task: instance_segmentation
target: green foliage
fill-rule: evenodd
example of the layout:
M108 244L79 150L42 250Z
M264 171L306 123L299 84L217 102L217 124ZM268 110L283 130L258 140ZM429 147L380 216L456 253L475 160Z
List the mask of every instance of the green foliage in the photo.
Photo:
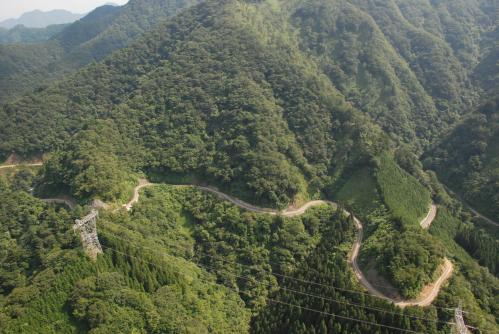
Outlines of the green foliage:
M441 306L445 305L463 303L470 312L467 317L468 322L472 322L483 331L494 331L497 326L497 320L499 315L498 300L498 279L490 274L489 270L478 265L477 263L455 240L459 232L463 228L470 228L470 226L464 226L459 216L458 212L454 212L446 207L441 207L437 216L430 229L431 234L442 242L454 263L457 263L458 272L455 272L454 277L451 281L448 289L444 290L436 301L436 306Z
M16 183L12 189L7 183L0 184L0 219L2 223L0 227L0 257L1 261L0 268L0 293L6 294L18 287L24 287L27 283L28 276L37 271L37 267L47 261L51 254L56 254L60 248L75 247L73 234L68 223L70 216L65 210L57 211L48 208L40 201L34 198L24 191L16 189Z
M422 290L424 286L432 282L436 279L436 270L441 261L443 253L441 247L433 240L426 235L413 231L406 231L402 236L396 237L387 242L382 254L378 267L381 273L392 282L393 282L403 296L414 298L418 296Z
M395 164L387 153L378 158L378 168L365 168L353 173L346 182L342 183L340 190L334 193L334 198L351 210L362 220L366 228L360 260L365 271L373 269L390 283L403 297L410 298L418 296L424 286L434 280L435 272L443 257L443 251L441 245L426 233L420 230L419 225L414 224L415 219L407 223L401 220L396 214L401 212L410 214L414 204L414 196L419 196L418 189L422 194L427 195L427 191L410 175ZM397 203L395 211L389 206ZM426 203L430 200L428 195Z
M267 298L351 317L429 333L446 333L449 327L436 326L434 321L422 322L405 316L410 315L448 321L452 315L434 310L407 309L400 315L393 315L336 302L326 302L320 299L283 290L278 287L291 289L370 307L379 307L399 313L398 309L384 301L367 295L348 292L342 289L355 291L359 286L345 260L354 238L354 226L352 221L328 206L311 209L305 215L291 219L248 213L212 196L189 187L156 186L145 190L140 201L131 212L101 212L99 223L99 236L105 251L96 263L88 262L81 254L54 244L51 252L41 254L41 259L25 277L23 284L0 298L0 332L11 333L42 330L48 333L97 333L120 332L156 333L173 332L188 333L299 332L307 327L307 332L328 328L353 333L373 332L379 328L342 319L331 322L329 316L306 311L301 312L294 307L268 302ZM449 292L445 292L444 306L467 293L465 301L473 303L473 311L480 314L473 318L473 323L488 328L493 321L486 313L494 307L491 291L494 283L485 277L480 288L488 297L478 304L469 287L459 288L453 283ZM276 273L283 273L302 280L310 280L340 289L301 284L297 281L283 278ZM405 243L414 239L409 238L400 242L398 253L407 257L428 255L424 249L419 253L406 252ZM22 222L25 215L13 215L11 221ZM10 203L15 206L1 209L14 210L17 200ZM43 233L43 238L52 238L52 233ZM466 278L461 278L464 286L470 286ZM4 181L1 189L11 189ZM255 315L250 323L250 310ZM26 244L31 251L35 244ZM33 240L22 236L18 240ZM474 276L474 270L465 274ZM9 196L17 194L9 190ZM35 200L26 193L28 199Z
M497 239L461 222L445 206L452 201L442 194L435 176L426 179L416 156L446 129L484 91L487 95L494 87L495 44L492 12L483 1L445 0L433 2L389 1L206 1L155 27L153 26L198 1L134 0L122 8L103 7L46 42L32 45L0 46L0 100L12 102L0 106L0 156L52 153L36 181L38 194L67 192L83 200L94 198L119 202L127 198L139 172L149 172L157 180L215 185L250 202L281 208L306 198L329 194L361 217L366 227L361 255L363 268L373 265L404 297L413 297L432 279L444 254L455 261L457 273L436 302L446 308L462 299L473 311L470 322L487 330L497 325L497 279L474 260L496 271ZM76 251L77 240L70 232L71 222L85 212L50 208L29 194L33 174L18 173L0 186L0 332L95 333L245 332L308 333L390 333L370 324L360 324L269 301L268 297L287 303L427 333L449 333L449 326L412 320L407 313L450 322L453 315L435 310L404 310L401 315L391 315L278 289L287 287L344 301L397 310L384 301L342 290L299 285L277 274L281 273L350 290L361 289L345 260L354 238L353 222L328 206L312 209L302 216L290 219L249 213L191 188L160 187L148 189L132 212L101 212L98 232L106 253L93 264ZM487 214L496 215L497 165L496 102L492 102L458 126L441 144L428 164ZM418 180L432 185L444 207L429 234L416 224L426 215L431 200L429 192ZM45 87L39 84L62 79ZM14 101L15 95L32 92Z
M28 28L22 25L19 25L11 29L6 29L0 28L0 44L28 43L38 42L45 41L60 32L68 26L67 24L59 24L55 25L51 25L45 28Z
M0 45L0 104L4 104L8 100L26 92L32 91L40 86L40 90L46 87L47 82L54 79L52 72L42 70L46 67L48 67L52 59L59 57L62 50L57 44L50 40L44 43L5 45Z
M348 226L354 223L350 220L343 218L340 222L321 226L322 237L317 246L297 268L293 276L300 281L286 279L279 285L288 288L276 291L269 297L275 302L270 302L264 310L252 319L252 332L259 333L390 333L390 330L367 324L363 324L346 320L343 317L352 317L359 320L428 333L440 333L434 323L415 321L405 315L421 316L432 318L436 316L433 310L409 310L401 312L387 302L362 294L348 292L342 289L353 290L357 287L345 258L351 244L351 239L344 245L340 234ZM401 315L391 315L366 309L362 306L381 308ZM299 284L304 281L312 281L323 285L307 284ZM320 310L325 313L312 312L306 308ZM336 317L328 314L336 314L342 316ZM348 305L349 302L360 306ZM289 290L300 291L293 293ZM441 331L445 332L446 328Z
M445 183L457 192L477 210L495 220L499 220L499 98L495 98L482 105L477 111L471 114L461 122L432 150L426 154L425 162L428 167L434 169Z
M58 191L66 188L74 197L85 199L99 198L105 201L128 198L133 184L133 178L130 174L128 165L124 166L127 160L121 162L118 157L119 151L126 145L126 141L115 128L111 122L101 122L80 132L72 138L65 151L53 155L43 166L39 191L43 193ZM127 147L127 150L133 152L133 147Z
M418 148L425 147L444 128L456 119L465 106L469 105L482 84L483 73L494 64L493 32L494 22L493 12L477 0L456 3L449 0L434 3L414 4L409 1L364 2L360 1L338 1L334 3L322 0L306 1L296 0L284 3L277 1L260 1L256 2L230 1L216 4L221 8L236 7L240 13L228 13L220 8L218 15L232 15L252 24L266 41L293 42L303 55L312 60L314 64L353 105L367 114L396 140L412 144ZM128 45L145 31L149 32L160 22L197 3L196 0L171 1L149 0L135 0L122 7L103 6L69 26L49 41L22 52L28 55L36 53L40 59L30 56L31 62L41 65L36 67L24 61L11 66L11 72L0 80L0 99L4 101L19 94L29 93L49 80L57 79L96 60L100 61L113 52ZM0 69L5 64L11 64L11 57L24 57L11 47L3 49L6 56L0 60ZM473 76L472 69L481 58L490 59L483 63ZM48 47L58 51L46 56L42 50Z
M499 272L498 263L499 265L499 244L496 239L493 238L485 232L471 226L461 227L456 236L456 242L464 248L470 255L479 260L480 265L489 268L490 271L497 276Z
M381 204L381 200L375 178L373 176L370 168L366 167L355 172L349 178L341 187L338 191L333 192L333 198L348 208L351 208L358 217L366 217L375 211Z
M133 0L124 6L117 7L111 6L101 6L83 18L64 28L60 33L56 34L48 41L29 45L10 45L0 46L0 99L2 103L31 92L46 88L47 84L56 80L95 61L100 61L113 52L124 47L143 33L150 30L160 22L197 2L196 0Z
M2 286L0 302L0 333L36 332L53 333L106 333L113 332L132 333L199 332L232 333L247 332L249 315L237 294L216 283L212 277L193 263L176 256L166 254L167 249L151 240L137 238L138 231L120 228L121 233L128 232L127 239L112 237L105 231L116 227L121 215L103 216L99 225L103 232L100 237L106 252L95 264L85 259L82 253L71 249L77 247L65 210L57 211L40 203L36 216L28 216L19 196L23 196L29 201L39 202L27 194L10 190L2 183L0 215L10 231L1 234L13 237L7 246L2 239L0 253L3 257L0 272L2 276ZM154 226L159 216L138 220L146 226ZM142 231L146 230L135 220L132 225ZM154 212L164 211L161 203L156 205ZM58 213L65 224L53 221ZM174 241L174 230L164 240ZM180 212L170 208L166 214L175 213L179 216ZM159 228L168 231L167 224L164 228L156 226L155 232ZM64 232L71 238L64 242ZM172 224L180 223L173 219Z
M480 82L480 84L485 93L484 95L492 98L497 95L497 91L499 79L499 43L496 42L499 40L499 27L496 25L495 29L488 32L484 37L481 43L483 47L486 51L480 61L474 69L473 76L476 81Z
M431 323L425 324L402 316L386 317L381 313L339 303L332 302L283 290L290 289L367 306L398 310L384 301L361 294L347 292L342 289L356 290L359 286L345 260L354 238L354 223L338 211L326 206L309 210L305 215L290 219L249 213L226 203L222 203L212 196L186 187L175 190L171 187L159 186L146 190L142 199L133 210L132 216L154 213L159 205L163 211L165 206L178 209L183 205L186 217L179 221L191 231L194 241L187 239L170 243L149 228L150 223L139 225L146 226L142 233L149 241L152 237L158 244L172 244L172 250L190 256L209 268L223 284L239 290L241 297L256 315L251 322L251 332L257 333L280 332L299 332L304 325L309 331L319 329L324 321L326 327L339 326L349 333L361 333L377 330L369 324L358 327L357 323L338 319L331 324L330 317L312 312L302 312L295 308L266 301L266 297L283 302L343 315L433 333L439 332ZM326 286L303 284L295 280L283 278L282 273L299 279L322 283ZM408 314L435 317L434 311L408 311ZM176 226L173 222L168 224L173 230L182 231L184 227ZM341 289L326 288L332 285ZM173 246L184 243L185 247Z
M379 157L379 165L377 166L376 175L381 195L384 201L394 218L399 221L408 226L418 226L419 222L425 217L429 209L431 203L430 192L426 189L412 176L408 174L403 170L386 154Z
M272 32L271 20L262 23L269 32L261 37L259 22L245 19L245 7L235 2L224 5L208 2L178 16L170 22L149 33L130 48L115 54L105 62L90 66L73 77L34 96L32 101L15 102L6 106L2 124L0 151L22 150L24 154L62 148L74 132L80 132L97 118L113 122L123 138L127 138L142 154L133 159L130 150L124 148L120 157L129 158L125 168L134 163L139 167L186 175L197 175L200 179L217 184L244 199L252 199L263 205L284 207L298 195L305 198L308 191L307 182L312 180L315 192L327 183L329 170L341 173L341 168L354 162L362 162L388 145L387 140L380 130L345 102L327 79L316 70L312 61L304 56L286 34ZM18 131L11 115L18 112L27 116L25 125L34 131ZM73 189L84 196L97 189ZM274 35L280 41L278 46L265 39ZM67 178L64 183L76 182L74 178ZM105 161L104 165L114 165L114 161ZM192 25L198 28L185 29Z

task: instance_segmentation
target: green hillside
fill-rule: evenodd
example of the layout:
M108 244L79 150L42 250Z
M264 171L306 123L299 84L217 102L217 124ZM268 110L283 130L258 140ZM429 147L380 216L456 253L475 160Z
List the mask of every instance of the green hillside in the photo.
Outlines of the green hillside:
M47 206L19 188L20 180L28 180L21 173L11 179L1 178L0 199L0 217L3 222L0 243L1 266L0 333L13 333L22 328L26 333L41 330L45 333L102 333L117 332L162 333L166 332L271 333L279 322L286 331L301 331L305 328L321 328L322 324L351 333L374 332L378 326L368 324L374 322L427 333L448 333L449 327L445 323L437 326L435 320L452 321L452 314L435 308L406 310L402 313L387 302L359 293L358 284L345 260L354 238L352 221L328 206L316 208L297 218L284 218L248 213L197 190L164 186L147 189L131 213L102 211L98 221L99 238L105 253L94 263L86 258L72 229L72 220L85 213L80 206L73 212ZM468 305L473 305L473 322L488 330L495 323L487 314L485 300L492 306L494 279L484 272L480 297L466 284L452 283L439 305L455 304L465 294ZM343 319L331 322L328 316L311 312L297 314L294 307L272 303L266 298L356 318L368 322L362 325ZM339 301L321 304L312 294ZM325 284L334 288L303 284L304 280ZM283 275L296 278L302 281L286 279ZM431 320L422 322L421 317Z
M384 155L380 157L376 173L381 197L394 217L396 219L404 224L419 227L419 223L427 214L431 200L429 191L422 186L414 177L406 172L397 165L391 157Z
M251 22L264 35L269 32L291 36L303 54L315 63L352 105L366 113L397 141L411 142L417 150L425 147L476 100L483 87L490 88L492 78L477 74L491 63L495 53L490 46L494 39L490 31L494 24L493 14L487 1L446 1L416 5L406 1L365 2L361 1L295 1L264 1L244 15L258 15ZM56 53L51 56L31 60L38 65L9 66L10 72L0 79L0 101L8 101L12 97L27 92L95 60L101 60L112 52L129 44L133 39L197 1L133 0L126 6L117 8L109 6L102 7L65 29L48 43L32 46L22 53L38 53L48 47ZM0 52L7 59L20 56L18 49L7 47ZM5 61L0 59L0 69ZM274 27L278 21L281 27ZM267 6L271 9L262 11Z
M456 82L463 83L459 78L444 78L448 93L435 91L427 82L435 83L436 78L424 78L413 67L425 65L418 55L405 55L396 49L404 40L389 38L394 32L379 16L379 9L341 2L337 4L292 2L284 5L277 1L254 4L229 1L224 4L209 2L148 33L131 47L85 69L57 84L3 107L0 153L5 155L13 151L25 155L56 150L70 136L95 118L112 119L123 136L136 139L134 143L146 152L143 166L179 173L203 174L221 185L239 189L240 196L255 192L263 203L284 205L297 194L314 193L335 180L329 175L339 175L344 168L387 148L387 141L370 120L379 125L393 140L408 141L416 152L459 115L459 105L467 104L455 96L463 96ZM389 8L397 12L391 24L407 30L406 40L416 40L408 34L413 30L421 31L423 44L436 38L402 20L393 2ZM462 75L447 66L459 63L445 55L432 57L431 66L444 66L431 73L444 72L451 76ZM439 100L445 100L454 106L443 112ZM442 41L441 49L450 54L453 49ZM24 121L11 123L14 112ZM266 131L263 124L273 124L273 132ZM70 48L80 56L86 53L78 48ZM304 179L311 182L310 190L304 184ZM270 183L258 181L265 178L272 179ZM316 16L325 16L314 24ZM71 26L65 31L70 32L77 26Z
M499 99L495 98L484 104L475 112L470 115L461 122L441 140L435 148L426 155L426 164L437 172L442 179L452 190L456 191L477 210L494 220L499 221L499 107Z
M3 110L0 151L5 153L15 151L24 155L64 148L64 144L74 133L91 126L95 118L108 119L122 136L131 140L131 145L117 146L115 154L119 157L130 156L132 147L139 147L142 152L141 158L128 167L125 160L121 164L123 168L159 169L168 172L199 175L245 198L256 196L263 205L285 206L298 194L321 190L330 180L329 173L340 173L346 166L360 162L388 146L381 131L347 103L311 61L302 54L290 31L278 31L276 27L286 28L285 20L274 23L264 19L265 7L228 1L226 5L207 3L177 17L137 42L133 47L117 53L104 62L89 67L68 79L39 93L5 106ZM22 113L26 122L13 123L12 113ZM310 189L303 183L304 179L310 182Z
M70 25L54 36L49 41L21 46L12 46L8 45L0 46L0 104L6 102L47 85L65 75L93 62L101 60L112 52L129 44L132 40L162 21L197 2L193 0L132 0L127 5L119 7L109 6L101 6L80 20ZM12 63L12 59L22 58L24 61Z
M497 98L491 98L497 87L497 18L490 0L386 1L336 0L132 0L123 7L103 6L41 43L0 45L0 162L0 237L0 333L335 333L347 334L412 332L437 334L452 333L455 306L464 301L466 323L486 333L497 329L497 228L471 215L464 202L494 220L499 220L499 143ZM104 252L94 261L88 258L72 228L74 221L87 214L94 199L110 204L100 211L97 228ZM444 259L452 261L452 270L429 307L401 307L375 296L363 278L394 301L421 298L442 273ZM138 179L161 183L141 190L140 199L129 212L121 207L130 200ZM75 200L75 210L48 205L39 199L62 196ZM433 203L438 205L437 217L426 230L419 225ZM200 190L204 185L218 188L236 206ZM7 165L43 157L43 165L24 169ZM302 214L301 205L312 206Z
M24 192L12 189L1 179L0 192L1 203L0 214L3 223L0 244L1 267L0 333L28 332L59 333L82 333L90 330L94 333L127 332L198 332L239 333L248 329L249 313L237 293L216 283L215 278L193 262L154 243L145 242L133 231L121 228L134 243L106 238L106 234L101 235L104 245L105 255L99 258L98 263L92 263L76 247L79 243L72 229L72 221L82 210L69 213L62 209L51 208ZM113 226L112 221L118 222L121 218L115 217L102 219L103 232ZM19 268L15 273L12 267Z
M49 39L60 32L68 26L68 24L58 24L56 25L51 25L45 28L28 28L21 25L15 27L11 29L6 29L0 28L0 44L32 43L37 42L45 41Z

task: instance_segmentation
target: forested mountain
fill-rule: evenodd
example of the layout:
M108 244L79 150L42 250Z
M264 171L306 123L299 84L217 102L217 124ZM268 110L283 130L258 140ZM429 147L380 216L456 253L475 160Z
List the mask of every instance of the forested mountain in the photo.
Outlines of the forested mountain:
M23 46L0 46L0 103L38 88L46 86L52 81L60 78L64 75L92 62L100 60L113 51L123 47L140 34L150 29L159 22L196 2L195 0L132 0L126 6L118 7L109 5L100 7L62 31L47 42Z
M402 312L386 302L362 293L345 260L353 235L353 223L339 212L327 207L316 208L297 218L285 218L245 212L204 193L192 189L163 186L148 190L131 214L123 212L102 212L99 222L99 235L104 251L95 264L83 255L72 230L72 221L84 212L82 206L71 212L49 207L24 191L32 174L21 172L8 179L3 178L0 190L0 216L3 222L0 243L2 290L0 302L0 332L8 333L41 331L45 333L103 333L116 332L163 333L168 332L195 333L264 333L285 332L308 333L312 331L327 333L395 333L389 326L426 333L450 333L453 312L442 308L408 309ZM437 301L440 308L462 299L473 314L466 317L485 330L492 330L495 322L484 310L497 315L497 305L494 301L494 277L473 263L462 261L463 274L459 274ZM298 309L288 304L321 310L324 314ZM471 275L474 279L472 286L467 282ZM339 318L330 317L328 313L339 314ZM352 317L365 323L348 321ZM315 282L321 286L303 282Z
M496 21L492 3L481 0L462 2L449 1L415 6L405 1L358 2L354 1L341 1L327 2L316 0L310 2L290 1L280 5L279 15L287 27L300 35L298 42L303 53L314 59L323 72L354 106L371 115L394 139L409 142L416 141L419 148L424 147L473 103L483 86L488 89L492 80L476 74L480 69L480 61L492 63L495 52L491 51L494 38L491 34ZM61 74L102 58L112 51L122 47L135 37L166 17L196 1L171 2L164 0L136 0L121 8L105 6L95 11L54 38L50 45L32 46L30 50L20 50L5 47L1 52L0 69L6 64L5 74L0 79L3 100L43 85L51 78L59 78ZM25 64L12 67L9 59L30 53L45 54L48 47L52 52L41 59L30 59L36 66Z
M473 75L476 81L481 82L482 88L486 93L486 95L492 98L497 94L499 79L499 28L498 27L484 36L486 37L482 43L487 51L476 68Z
M474 207L494 220L499 222L499 96L485 103L477 110L464 119L447 135L441 141L436 148L429 153L426 162L429 167L436 170L442 178L444 182L457 192Z
M85 15L81 14L72 13L66 10L62 10L53 10L45 12L40 10L36 10L32 11L22 14L19 18L15 19L8 19L0 22L0 27L3 28L10 29L20 25L30 28L45 28L51 25L55 25L62 24L71 23L79 19Z
M49 39L56 34L60 32L68 26L65 24L58 25L51 25L45 28L28 28L24 26L19 25L11 29L6 29L0 28L0 44L32 43L37 42L45 41Z
M454 307L464 301L467 323L486 331L498 328L497 234L491 229L483 229L439 183L439 178L486 214L496 215L497 173L497 101L491 97L497 84L497 20L493 0L443 1L220 0L198 1L132 0L124 7L103 6L41 44L0 47L0 84L4 87L0 112L0 158L44 156L44 164L35 175L22 171L1 177L0 190L1 247L0 286L0 332L10 333L26 325L26 331L42 328L44 332L137 333L201 332L308 333L393 333L398 328L426 333L450 333ZM445 257L454 264L452 276L431 307L401 309L364 291L348 262L355 238L355 221L342 208L358 217L364 225L358 265L375 286L399 299L413 300L439 276ZM320 198L340 202L339 210L329 206L314 208L296 218L250 213L190 187L159 186L146 190L130 212L119 209L130 198L138 177L160 183L209 185L252 204L279 210ZM110 204L109 210L101 210L97 229L105 251L94 263L78 251L80 244L70 233L72 221L88 212L88 204L97 199ZM62 195L71 197L80 205L73 211L49 207L36 199ZM428 231L419 226L433 202L439 205L437 217Z
M351 117L363 117L346 104L338 107L342 99L370 117L354 122L360 134L371 118L393 139L410 143L417 152L459 116L480 90L471 84L470 74L478 62L479 54L454 54L453 48L465 52L451 43L455 38L443 24L455 25L467 18L471 21L455 34L467 35L473 25L470 44L480 54L481 35L491 29L493 17L487 10L487 3L441 3L435 8L446 20L437 20L427 7L402 6L393 1L366 4L362 2L293 1L284 3L241 4L230 6L218 5L217 12L206 14L193 11L148 33L131 47L55 85L4 107L1 151L5 154L14 151L24 154L52 151L87 120L97 117L111 118L120 124L122 112L129 108L137 112L126 111L128 120L143 125L138 145L153 149L164 147L165 153L154 152L155 157L148 164L184 173L202 169L223 183L230 183L241 167L230 153L233 139L241 149L246 144L237 140L238 130L231 134L217 132L225 115L209 109L233 109L231 100L244 100L243 110L254 108L265 118L251 120L257 124L274 124L286 144L279 143L264 133L260 137L268 137L264 149L282 153L288 162L274 170L291 170L285 165L290 162L298 169L286 176L279 191L285 193L284 202L304 189L290 189L290 184L303 184L299 179L305 177L323 184L329 169L336 168L339 172L345 165L339 158L331 165L335 150L341 155L348 155L348 138L356 135L346 127ZM85 64L88 54L108 54L97 45L105 45L113 49L123 46L124 42L111 46L109 33L124 27L134 35L156 22L154 5L166 9L162 1L133 1L121 10L103 7L86 18L100 34L79 27L85 20L71 26L55 38L69 51L71 62ZM186 137L174 138L182 133L182 121L173 115L181 113L179 108L193 108L196 131L183 130L191 136L182 153L171 154ZM255 89L246 89L247 96L227 94L227 89L216 81L232 79L231 92L249 84ZM165 117L161 110L172 110L173 120L167 122L175 131L158 126L158 116ZM433 17L426 25L418 26L404 18L415 15ZM381 146L379 130L372 128L366 142ZM281 194L265 194L263 200L281 202ZM265 117L280 117L271 109L282 110L281 123ZM95 37L84 36L79 42L74 31L83 31ZM14 112L27 122L10 123ZM193 88L203 90L204 98L194 98ZM291 80L297 81L301 89L289 90ZM311 80L317 86L309 93L307 80ZM466 16L460 11L465 7L475 14ZM244 135L251 148L259 144ZM245 124L239 119L231 119L228 124ZM47 57L59 57L48 47ZM141 29L138 20L150 19ZM255 99L255 108L247 104L251 97ZM274 176L279 179L288 172L277 172ZM242 154L242 160L252 160L251 155ZM17 59L15 66L8 66L7 72L20 65ZM30 123L34 131L23 131ZM145 109L152 109L144 120ZM270 108L266 116L262 107ZM230 29L228 38L221 37ZM312 104L312 95L319 97ZM205 100L216 96L218 101ZM155 124L145 124L147 118ZM231 160L223 156L224 149ZM248 51L236 52L237 47ZM250 172L253 162L245 170ZM215 21L211 16L222 16Z
M305 196L322 189L348 166L357 163L364 163L389 145L380 130L368 122L367 118L344 101L342 96L301 51L290 32L275 30L291 27L276 13L277 23L265 19L265 8L238 2L216 3L211 2L180 15L136 42L133 46L115 54L101 63L93 65L64 81L3 108L1 139L1 151L6 153L13 151L23 154L51 151L62 146L77 131L93 123L96 118L112 120L123 137L132 139L133 145L117 147L116 156L126 156L129 149L139 145L142 156L132 168L153 168L176 173L202 175L245 196L257 195L262 204L285 206L297 195ZM34 129L28 133L16 127L12 112L27 120L16 124Z

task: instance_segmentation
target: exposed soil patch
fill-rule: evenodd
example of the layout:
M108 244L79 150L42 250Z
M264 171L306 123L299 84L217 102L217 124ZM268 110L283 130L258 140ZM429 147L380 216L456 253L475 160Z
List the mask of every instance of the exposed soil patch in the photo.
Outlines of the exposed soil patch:
M397 289L391 285L391 284L388 280L381 276L375 268L374 264L375 263L371 261L364 272L366 273L366 277L369 282L378 290L384 295L389 298L395 300L401 300L402 298Z

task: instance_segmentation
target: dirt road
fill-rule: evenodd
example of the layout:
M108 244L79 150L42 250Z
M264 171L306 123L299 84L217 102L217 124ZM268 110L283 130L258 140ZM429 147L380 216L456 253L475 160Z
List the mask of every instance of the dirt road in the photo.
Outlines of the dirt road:
M452 263L446 258L444 260L444 265L442 273L436 281L432 284L423 289L420 297L414 300L396 300L386 296L369 283L362 271L358 265L357 260L361 247L363 236L363 224L355 217L353 217L358 233L349 258L349 262L358 280L372 295L389 300L399 307L414 306L426 306L430 305L437 295L443 283L451 276L453 269ZM336 207L337 203L321 200L316 200L310 201L299 208L288 208L281 211L272 209L257 207L220 191L214 187L193 185L197 188L211 193L222 199L230 202L241 208L254 212L273 215L281 215L287 217L292 217L302 215L310 208L322 205L331 205ZM146 187L157 185L141 178L138 185L134 188L134 192L131 200L122 206L129 212L135 204L138 202L140 197L140 190ZM436 215L437 207L432 204L426 217L420 223L421 227L425 229L429 227L433 221ZM73 201L63 198L55 198L51 199L42 199L48 203L64 204L72 209L76 206ZM14 168L20 165L3 165L0 169ZM42 166L42 163L25 164L24 166ZM345 211L346 216L351 214Z
M140 180L139 178L139 184L134 189L134 193L132 198L128 203L123 205L123 207L125 207L127 211L131 210L134 204L135 204L139 201L140 191L143 188L155 185L156 184L151 183L145 179L141 178Z
M443 185L446 191L450 194L455 197L467 208L475 215L480 218L487 223L499 227L499 223L485 216L477 211L473 208L458 194L445 185Z
M74 200L67 198L49 198L45 199L41 199L43 202L51 204L60 204L65 205L70 208L68 209L74 210L77 204L76 203Z
M363 238L363 226L360 220L354 216L353 219L358 232L349 257L348 261L360 283L373 295L390 301L401 308L409 306L429 306L437 296L443 283L446 282L451 275L453 270L453 264L445 257L442 273L436 281L424 288L419 297L413 300L399 300L388 297L378 290L369 282L360 268L357 261ZM338 206L334 202L319 200L310 201L299 208L288 208L282 211L258 207L250 204L220 191L214 187L192 185L201 190L209 192L224 200L228 201L239 207L252 212L274 215L281 215L287 217L291 217L298 216L306 212L310 208L322 205L329 205ZM139 184L134 190L133 198L123 206L130 211L134 204L138 202L140 195L140 190L146 187L157 185L140 178ZM426 217L420 223L423 228L428 228L436 216L437 208L433 203ZM346 210L345 215L351 215Z
M6 169L20 167L32 167L43 166L43 163L31 163L29 164L22 164L6 165L2 165L1 164L0 169Z

